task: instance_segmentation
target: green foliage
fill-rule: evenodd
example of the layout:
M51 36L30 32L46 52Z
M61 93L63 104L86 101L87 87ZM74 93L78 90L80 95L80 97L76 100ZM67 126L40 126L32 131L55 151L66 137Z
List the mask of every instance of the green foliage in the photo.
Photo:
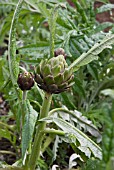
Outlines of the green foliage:
M96 170L98 169L101 170L99 165L99 161L94 159L89 159L86 164L86 167L82 168L84 170L89 170L87 169Z
M106 164L107 169L109 168L107 167L111 167L108 169L112 169L114 168L112 163L110 162L113 162L114 154L113 141L114 143L114 101L112 104L112 108L109 109L109 112L106 113L109 120L107 121L106 121L104 129L103 140L103 147L102 145L103 149L103 159L105 166ZM109 123L110 121L110 125Z
M50 32L50 57L53 57L54 55L54 41L55 31L56 25L57 15L57 11L58 7L55 7L55 8L51 10L50 15L48 19L48 21Z
M16 134L15 136L13 128L9 127L11 126L4 123L0 122L0 138L5 138L9 140L14 147L16 143Z
M97 9L97 13L101 13L107 11L109 11L114 8L114 4L106 4Z
M50 111L50 115L54 114L53 115L53 118L56 114L57 117L60 117L66 121L67 119L67 122L72 123L72 120L75 124L75 126L76 126L80 129L85 132L89 132L92 135L97 138L98 141L101 141L101 135L98 129L93 125L92 121L88 120L87 117L83 116L82 113L76 110L72 111L71 109L71 111L69 110L64 106L66 108L57 108Z
M91 152L92 152L94 156L100 159L102 158L101 150L99 146L96 144L90 139L82 132L78 129L65 121L59 118L55 118L51 117L50 118L46 118L39 120L42 121L47 121L48 123L52 121L53 122L66 133L66 137L68 134L68 137L72 144L74 139L74 144L76 145L76 138L79 143L79 145L77 145L77 146L81 151L85 153L85 155L89 157L91 156Z
M3 59L1 57L0 62L0 86L2 87L4 83L3 68L4 64L5 64Z
M9 69L11 77L11 80L14 86L16 83L19 72L19 61L17 61L16 56L16 26L18 22L18 19L19 15L22 5L23 0L20 0L17 5L15 10L11 25L9 35L9 42L8 51L8 55Z
M28 100L24 102L24 110L23 115L25 111L25 117L24 124L22 132L22 157L24 158L26 152L29 146L30 147L31 147L30 144L32 140L33 136L33 132L34 132L35 125L37 118L38 114L37 113L30 104Z
M49 169L53 164L60 167L60 169L71 167L68 162L72 161L72 164L85 170L93 170L99 169L113 170L113 160L114 156L113 145L114 118L113 111L113 104L114 64L113 60L114 50L114 39L113 30L114 24L110 22L99 23L94 16L98 13L101 13L105 11L109 11L114 8L114 4L110 4L106 0L102 0L105 4L101 7L95 10L94 9L94 1L86 0L74 1L74 7L72 7L64 0L49 0L43 1L27 0L23 1L11 0L0 2L0 46L7 50L0 57L0 93L3 93L3 97L8 103L9 112L1 117L0 124L0 138L5 138L9 140L19 156L21 163L22 161L20 151L22 149L23 158L26 158L25 163L25 169L31 153L31 147L35 139L36 127L40 124L37 120L37 116L40 112L44 96L44 92L35 85L33 89L28 93L25 105L22 104L22 94L17 85L17 77L19 72L25 70L32 72L34 72L33 67L40 63L43 58L53 57L54 50L61 47L64 48L67 55L67 61L69 68L73 67L74 71L74 80L75 84L72 89L65 93L53 96L50 114L54 115L46 119L49 123L47 124L48 128L44 129L45 133L43 140L43 144L41 148L43 156L37 162L37 169ZM70 160L72 154L79 154L78 158ZM104 32L104 29L108 28L110 25L112 28L109 33ZM15 124L12 126L8 125L8 122L13 119ZM101 154L103 154L102 162L96 158L101 158ZM22 163L18 164L18 163L13 166L22 166ZM15 168L22 169L18 167L8 167L7 169ZM101 136L103 132L103 139L101 144ZM22 146L20 140L21 136L22 138ZM16 141L20 142L18 147ZM99 147L98 145L94 142L99 142ZM9 45L7 45L7 41L9 41ZM66 151L63 153L63 148ZM7 60L7 54L8 56L8 63Z
M111 48L110 44L111 46L114 42L114 35L106 35L108 36L104 38L101 42L96 44L86 53L84 53L69 66L69 69L73 68L74 72L75 71L81 66L86 65L90 62L94 60L98 59L98 54L102 52L103 50L107 48Z

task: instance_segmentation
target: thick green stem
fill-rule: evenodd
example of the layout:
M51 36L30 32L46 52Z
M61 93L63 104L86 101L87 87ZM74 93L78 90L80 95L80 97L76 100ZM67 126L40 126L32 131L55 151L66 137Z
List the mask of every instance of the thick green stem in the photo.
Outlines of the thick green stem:
M22 168L13 166L9 166L6 168L3 169L5 170L25 170ZM2 169L4 168L0 169L0 170L4 170Z
M0 150L0 154L7 154L11 155L16 156L16 153L10 151L4 150Z
M24 103L24 102L27 98L27 91L25 91L27 90L23 91L23 96L22 103Z
M45 129L43 132L43 133L47 133L56 135L63 136L65 135L65 132L61 130L51 129L47 128L49 129Z
M43 139L43 137L42 130L43 132L46 126L46 122L41 122L37 128L36 133L36 134L33 146L32 151L29 162L29 170L35 170L36 164L37 161L40 155L42 141ZM48 116L48 113L49 111L52 98L52 94L46 93L45 94L45 95L42 107L40 114L40 119L44 118Z

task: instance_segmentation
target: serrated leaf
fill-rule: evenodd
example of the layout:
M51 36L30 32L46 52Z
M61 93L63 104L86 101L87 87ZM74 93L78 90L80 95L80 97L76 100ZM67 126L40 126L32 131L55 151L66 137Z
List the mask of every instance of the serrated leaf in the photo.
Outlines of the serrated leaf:
M18 77L19 71L19 59L12 59L11 65L12 67L12 71L15 82L16 82Z
M16 2L10 1L12 2L0 2L0 6L5 5L11 5L16 6L17 2Z
M0 128L0 138L5 138L9 140L10 142L11 140L11 136L10 131L6 128L4 129Z
M100 6L102 7L97 8L97 13L101 13L107 11L114 9L114 4L106 4L104 5Z
M32 44L22 47L18 48L18 49L21 54L25 54L29 49L29 53L30 52L34 50L38 50L36 51L41 50L43 50L47 48L49 48L49 42L39 41L41 42L37 42L37 44Z
M99 80L98 73L98 69L93 65L88 64L87 67L87 68L89 72L92 76L92 77L98 81Z
M56 170L60 167L58 165L53 165L51 170Z
M77 165L77 163L75 159L77 159L77 158L81 161L83 162L83 159L79 156L81 155L79 155L75 153L71 155L69 159L69 169L70 169L75 166ZM74 160L75 160L75 161L74 162Z
M99 131L96 126L93 125L92 121L88 120L87 117L83 116L82 113L76 110L72 111L69 111L65 105L64 108L55 109L55 113L53 109L52 111L53 113L53 117L55 115L56 117L56 113L58 113L60 117L66 121L70 122L70 120L73 120L77 125L77 126L80 130L82 129L86 132L88 132L95 137L96 137L98 142L100 142L102 138L102 137Z
M79 67L86 65L92 61L95 60L99 59L98 58L98 54L100 54L103 50L107 48L111 48L111 46L114 42L114 34L110 35L112 34L108 35L99 43L97 43L86 53L84 53L69 66L69 69L73 68L74 72L75 71L79 69Z
M94 60L97 60L98 59L98 55L94 55L91 53L87 55L87 53L83 53L78 59L73 62L69 68L73 68L73 70L74 72L78 70L80 67L81 66L87 65L89 63ZM75 62L75 63L74 64L74 62Z
M95 32L99 32L105 29L113 26L114 24L110 22L105 22L100 24L95 28Z
M75 82L75 86L73 86L73 90L80 95L84 97L86 96L85 93L85 92L84 88L82 84L82 80L80 81L75 75L74 80Z
M57 19L57 24L59 24L59 26L60 26L67 30L72 30L73 29L71 24L68 19L69 16L68 15L64 10L64 13L62 9L59 9L59 17ZM70 17L70 19L71 19L71 18Z
M76 116L70 118L75 122L82 128L86 131L87 131L92 135L96 137L97 137L98 142L101 141L101 137L102 138L100 133L97 128L93 125L92 121L88 120L85 116L82 115L82 113L76 110L72 113Z
M24 159L24 156L26 152L26 150L27 150L32 139L32 134L33 136L34 129L38 114L37 113L30 104L28 100L27 100L25 104L25 110L26 108L25 112L26 110L25 114L26 112L24 124L22 131L22 156Z
M34 8L36 12L37 11L39 14L40 12L40 10L36 1L34 0L28 0L30 1L26 0L25 1L29 6L30 4L32 11ZM30 8L29 7L29 9L30 9Z
M23 0L19 0L16 6L16 8L13 16L11 25L9 34L9 38L8 51L8 58L9 68L11 79L12 82L15 87L15 84L17 84L17 80L16 79L18 70L17 66L18 68L16 58L16 26L18 22L19 14L22 7ZM14 60L16 63L14 64L13 65Z
M4 83L3 68L4 64L4 60L2 59L0 59L0 87L2 87Z
M68 107L68 108L73 109L77 108L76 107L71 101L72 96L71 95L64 92L65 93L61 93L61 95L64 101L65 105L69 106Z
M101 95L102 94L106 96L110 96L113 100L114 98L114 89L105 89L101 91Z
M50 14L48 18L49 27L50 33L50 57L53 57L54 55L54 51L55 45L54 41L55 37L56 23L57 18L58 14L58 9L57 11L58 7L59 6L56 6L50 10Z
M66 133L68 133L70 136L70 134L77 139L80 145L80 146L77 147L81 150L81 151L85 153L86 156L90 157L92 152L94 156L100 159L102 158L102 151L100 147L93 141L91 139L78 129L69 123L59 118L49 117L39 120L42 121L47 121L49 124L49 122L53 122Z
M43 41L39 41L35 44L32 44L28 45L18 48L19 52L19 54L23 55L24 57L24 55L28 56L32 57L30 56L34 57L33 60L36 58L38 59L39 58L43 58L44 56L48 56L49 55L50 47L49 42ZM56 43L55 41L55 48L57 48L61 41L57 41ZM31 60L28 61L31 62Z
M59 142L60 144L62 142L59 137L60 136L56 136L56 137L53 147L53 161L57 160L56 159L59 146Z
M39 5L38 6L41 13L44 17L48 17L50 14L50 10L47 9L46 3L41 2L37 4Z
M62 47L63 47L66 53L69 57L72 57L72 54L70 52L71 42L70 41L71 35L76 34L76 31L75 30L71 30L66 34L64 36L64 42L62 43Z

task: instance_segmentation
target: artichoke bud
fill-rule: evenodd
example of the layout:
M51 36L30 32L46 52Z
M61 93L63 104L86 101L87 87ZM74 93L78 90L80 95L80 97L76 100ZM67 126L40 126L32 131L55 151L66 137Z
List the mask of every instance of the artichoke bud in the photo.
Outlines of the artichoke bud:
M35 74L35 78L37 82L41 84L42 82L43 84L43 81L40 75L39 74Z
M58 87L60 87L62 89L67 87L68 85L68 83L66 82L62 84Z
M66 69L64 73L64 81L67 81L70 77L71 79L72 73L72 69L68 70L70 69Z
M48 75L48 76L44 78L44 82L45 84L50 85L55 83L54 79L52 75ZM47 83L45 83L45 82L46 82Z
M39 75L41 72L41 64L42 64L41 62L37 68L36 67L36 71Z
M26 90L30 90L34 85L34 78L32 74L33 73L25 72L24 73L20 73L18 76L18 78L17 82L19 86L19 87L22 91Z
M56 57L60 55L63 55L66 60L67 54L65 54L65 52L63 48L58 48L58 49L54 51L54 56Z
M40 72L43 76L44 69L43 71L44 67L42 66L46 65L47 61L47 58L46 60L42 60L39 66L40 67L36 69L39 69Z
M43 70L42 73L43 77L45 77L51 74L51 70L49 64L46 64L44 68L45 69L41 69Z
M73 86L75 82L71 81L73 82L69 82L71 83L67 86L69 87Z
M56 76L60 73L61 69L61 67L56 65L56 67L55 65L52 69L52 73L55 75L53 76Z
M74 75L73 75L67 80L69 84L70 83L73 81L74 77Z
M50 59L45 61L46 60L41 61L41 62L36 70L35 76L35 80L40 88L49 93L56 93L54 94L60 93L67 90L71 85L71 84L73 81L73 71L68 69L68 64L67 66L66 60L65 60L63 55L58 55L58 57L54 57Z
M61 84L64 80L64 74L60 73L54 78L54 79L57 85L58 83L58 85Z
M51 93L53 93L58 90L58 88L56 84L53 84L49 86L49 91L50 89Z

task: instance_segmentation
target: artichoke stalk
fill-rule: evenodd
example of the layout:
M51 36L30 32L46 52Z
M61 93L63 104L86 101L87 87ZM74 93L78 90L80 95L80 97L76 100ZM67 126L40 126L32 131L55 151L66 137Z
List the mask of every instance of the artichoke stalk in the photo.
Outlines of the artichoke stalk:
M68 64L67 64L65 59L63 55L59 55L56 57L54 57L50 59L46 59L41 61L41 62L36 69L35 77L35 81L36 81L39 87L40 88L47 92L47 93L56 94L63 92L67 90L74 84L73 79L74 78L73 73L71 68L69 71L68 66Z
M40 88L44 90L45 91L45 95L41 110L40 111L40 115L39 119L41 119L47 117L49 112L50 104L51 106L52 94L54 93L56 94L65 91L71 87L73 83L73 77L72 70L69 70L65 59L63 55L59 55L56 57L52 57L54 58L42 60L38 66L35 71L35 80ZM44 121L45 122L41 122L37 128L36 133L36 135L33 146L32 151L29 162L29 166L30 170L34 170L38 159L40 156L41 146L43 138L43 132L46 126L46 122Z

